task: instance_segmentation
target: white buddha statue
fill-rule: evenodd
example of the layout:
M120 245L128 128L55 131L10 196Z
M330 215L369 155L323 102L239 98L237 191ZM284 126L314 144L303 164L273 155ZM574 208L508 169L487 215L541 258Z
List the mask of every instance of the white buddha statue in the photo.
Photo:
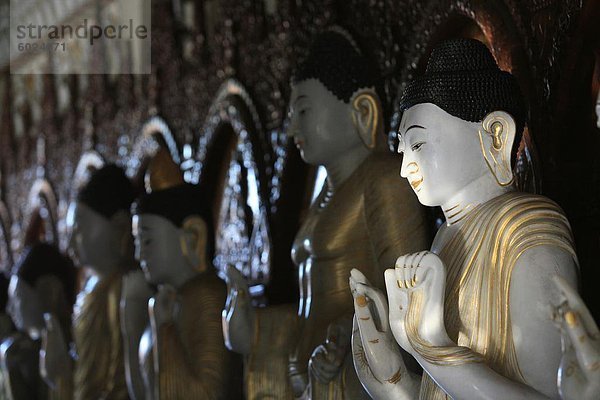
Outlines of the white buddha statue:
M298 306L282 305L253 309L245 280L233 266L228 269L229 297L223 316L223 327L228 347L247 356L245 377L246 397L252 399L260 398L357 399L367 398L354 371L350 343L353 311L347 278L351 268L359 268L378 287L383 288L383 271L394 262L397 255L425 247L428 239L423 210L413 196L408 182L397 182L400 159L388 151L383 132L383 109L376 91L381 79L370 59L347 32L334 27L317 36L305 61L299 65L292 83L288 135L292 137L304 161L313 166L323 166L327 172L327 181L305 217L291 249L292 258L298 268L300 299Z
M553 283L555 274L574 286L577 279L577 262L569 224L562 210L548 198L514 191L511 163L524 126L526 112L516 79L508 73L500 71L490 51L479 41L463 39L443 42L433 50L425 75L408 84L400 103L403 113L399 131L399 150L403 155L401 175L408 179L422 205L441 207L446 219L429 250L405 255L397 259L395 268L385 271L387 298L356 270L351 273L350 282L355 301L355 365L362 383L372 397L379 399L538 399L559 398L555 375L562 358L560 333L554 326L551 304L559 304L562 296ZM407 372L399 355L397 344L415 358L424 369L422 378Z

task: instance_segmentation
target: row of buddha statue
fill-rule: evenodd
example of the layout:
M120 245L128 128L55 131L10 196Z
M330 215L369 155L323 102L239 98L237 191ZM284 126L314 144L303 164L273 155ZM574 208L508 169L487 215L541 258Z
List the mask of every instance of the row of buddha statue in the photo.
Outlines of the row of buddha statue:
M1 349L0 399L328 399L600 399L600 330L577 292L578 264L569 223L559 206L546 197L515 191L512 164L528 117L525 102L515 77L501 70L486 45L472 39L444 41L432 51L425 73L407 84L399 103L398 155L389 151L385 140L378 68L346 30L333 26L316 37L305 60L296 69L292 82L288 133L306 163L327 169L326 183L306 214L290 252L298 272L299 304L254 307L247 281L235 267L229 265L223 282L213 268L214 242L212 214L205 196L196 186L186 183L168 151L160 148L152 157L146 172L146 190L138 197L122 168L109 163L93 171L71 206L68 219L71 259L49 243L36 243L26 248L10 271L7 310L17 330L4 338ZM431 244L429 224L422 206L441 207L445 220Z

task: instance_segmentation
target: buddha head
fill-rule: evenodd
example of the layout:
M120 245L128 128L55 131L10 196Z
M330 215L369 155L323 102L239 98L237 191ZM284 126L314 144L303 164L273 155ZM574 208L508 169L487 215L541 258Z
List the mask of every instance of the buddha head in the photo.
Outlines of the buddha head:
M89 267L101 275L107 275L123 264L123 259L131 248L131 227L130 208L134 197L132 184L126 176L122 168L112 164L108 164L101 168L92 172L88 181L80 190L76 200L71 204L67 221L70 233L70 249L80 265Z
M147 190L151 191L141 196L133 206L133 228L136 256L149 283L156 285L168 283L176 287L183 283L179 279L205 271L212 256L212 225L210 219L210 212L198 190L197 186L185 183L181 176L181 171L165 150L161 149L150 163L146 176Z
M473 39L460 39L443 42L433 50L424 75L408 83L400 102L402 117L398 133L399 144L398 152L403 154L401 175L407 179L423 205L438 206L446 203L454 195L471 184L486 181L495 181L498 186L509 188L513 180L511 163L517 151L525 124L526 114L523 98L516 80L511 74L500 70L492 55L485 45Z
M25 249L22 255L12 270L8 291L8 301L7 310L18 330L26 332L34 339L39 338L42 330L45 326L44 313L51 313L61 322L64 332L69 332L71 310L75 299L76 274L71 260L60 252L56 246L49 244L38 242Z
M292 79L292 90L290 100L290 123L287 134L293 137L304 161L312 165L326 165L341 154L346 154L357 148L374 149L377 145L377 133L382 131L382 110L376 88L381 81L376 67L370 58L364 55L348 32L338 28L332 28L317 36L309 51L309 55L303 63L299 65Z

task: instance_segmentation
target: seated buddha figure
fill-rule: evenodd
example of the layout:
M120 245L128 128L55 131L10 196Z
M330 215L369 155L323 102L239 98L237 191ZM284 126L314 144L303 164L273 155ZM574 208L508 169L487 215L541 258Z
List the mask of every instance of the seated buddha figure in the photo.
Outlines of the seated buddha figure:
M294 141L304 161L311 165L325 167L327 174L326 183L307 213L291 250L293 262L297 265L300 300L295 314L293 307L273 306L253 310L249 301L248 289L240 274L232 267L228 270L230 290L227 306L223 313L224 331L229 347L248 356L246 366L246 396L250 399L265 398L360 399L366 396L353 370L350 346L353 310L347 277L353 267L359 268L378 287L383 287L383 270L393 264L397 255L427 247L427 231L422 210L406 182L398 184L400 158L387 150L383 130L382 107L376 89L381 80L369 57L362 52L347 31L333 27L318 36L311 47L307 59L298 67L293 80L290 101L290 122L288 134Z
M68 220L70 232L70 247L80 267L84 268L85 277L74 307L72 333L76 357L72 358L66 350L71 346L60 342L63 336L51 325L47 331L48 340L43 349L42 367L48 380L73 379L73 399L103 398L120 399L128 398L125 374L120 324L120 302L123 276L133 267L130 208L134 197L131 183L121 168L112 163L92 172L90 178L80 190L71 208Z
M71 312L75 296L75 270L70 260L53 245L42 243L36 243L25 248L19 260L12 269L8 293L7 311L17 328L17 333L5 339L0 347L1 357L1 365L6 393L0 393L0 397L17 400L44 399L69 399L72 392L72 381L59 379L48 385L40 374L40 351L43 341L47 340L43 332L48 325L58 325L55 329L66 334L61 340L65 343L70 341Z
M185 183L178 166L174 164L167 152L160 150L150 163L147 175L147 183L151 192L140 197L134 205L133 227L136 254L148 283L158 288L148 304L150 322L139 343L140 368L144 383L146 399L234 399L237 387L234 383L235 373L233 354L225 348L221 325L221 314L226 298L226 285L217 275L210 261L213 241L210 213L196 187Z
M510 73L501 71L487 47L476 40L460 39L441 43L432 52L425 74L408 84L400 102L402 117L398 133L403 160L401 175L408 179L422 205L441 207L447 221L437 233L430 250L404 255L397 259L395 268L385 271L387 298L358 271L353 271L350 280L354 297L357 331L353 339L356 349L355 364L362 383L375 399L537 399L558 398L556 375L561 358L561 339L552 319L552 304L560 303L562 295L552 282L556 274L572 285L576 284L578 266L569 222L557 204L545 197L514 191L511 164L525 124L526 109L517 81ZM424 370L422 378L405 373L396 343L416 359Z

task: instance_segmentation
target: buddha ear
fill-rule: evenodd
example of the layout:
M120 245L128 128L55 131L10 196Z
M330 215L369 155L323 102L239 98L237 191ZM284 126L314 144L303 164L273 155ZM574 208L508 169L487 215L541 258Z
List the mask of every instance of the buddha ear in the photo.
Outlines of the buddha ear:
M486 162L497 182L501 186L506 186L511 185L514 179L511 164L511 155L516 133L516 125L513 117L509 114L503 111L495 111L488 114L482 122L482 126L479 130L479 136L483 155Z
M382 127L380 121L381 117L381 106L377 95L373 89L364 89L356 92L351 98L352 110L352 119L361 139L367 148L372 149L376 146L376 141L377 135Z
M190 216L184 220L182 228L181 245L183 254L190 264L201 271L205 271L208 265L207 258L208 229L204 220L198 216Z

